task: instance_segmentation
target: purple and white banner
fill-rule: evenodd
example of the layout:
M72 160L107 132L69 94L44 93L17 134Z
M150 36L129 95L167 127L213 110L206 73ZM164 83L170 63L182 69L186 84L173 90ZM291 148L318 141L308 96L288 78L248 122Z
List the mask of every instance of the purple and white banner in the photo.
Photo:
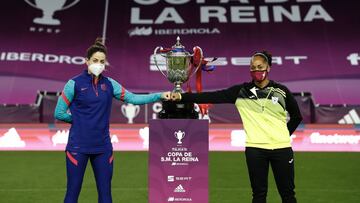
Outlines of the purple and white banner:
M152 54L155 46L171 47L178 35L182 43L189 52L195 46L201 46L206 57L218 57L216 71L203 75L204 90L211 90L223 88L249 80L249 58L255 51L268 50L273 54L273 65L270 75L271 79L284 83L294 92L306 91L312 93L316 103L327 104L360 104L360 94L354 93L354 87L360 86L360 52L359 1L301 0L241 0L237 1L223 0L130 0L123 1L107 0L12 0L3 2L3 10L0 15L2 24L0 55L0 103L34 103L37 90L60 91L67 80L81 72L85 68L84 59L86 50L94 41L97 36L104 36L108 51L109 65L105 74L117 80L129 90L136 92L147 92L171 90L172 86L159 72L155 66ZM164 59L156 55L163 69ZM194 85L193 78L190 85Z
M0 124L0 151L64 151L69 137L69 131L70 125L66 124L25 124L18 124L11 123L7 124ZM360 152L360 129L359 125L327 124L306 124L298 127L291 137L292 142L292 146L295 151L311 151L334 152ZM149 145L149 129L148 125L142 124L112 124L110 127L110 135L112 144L115 151L148 151ZM209 151L245 151L246 134L241 124L211 124L209 127ZM343 121L349 122L344 117Z
M149 203L170 202L183 202L204 203L208 203L208 162L209 140L209 126L207 121L202 120L180 119L168 119L164 120L151 120L149 126L150 131L149 138Z

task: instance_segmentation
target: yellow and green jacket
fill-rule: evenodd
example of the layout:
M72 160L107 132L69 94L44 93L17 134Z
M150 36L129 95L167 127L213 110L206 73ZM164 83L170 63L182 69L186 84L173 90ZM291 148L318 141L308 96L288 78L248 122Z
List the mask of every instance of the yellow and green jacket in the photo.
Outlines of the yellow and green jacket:
M284 86L271 80L266 87L262 88L257 87L253 82L245 83L233 86L229 88L212 92L194 93L186 93L182 94L182 102L209 103L233 103L239 111L246 134L246 147L254 147L266 149L275 149L291 147L290 136L296 129L302 119L297 103L290 91ZM287 123L287 112L290 118Z

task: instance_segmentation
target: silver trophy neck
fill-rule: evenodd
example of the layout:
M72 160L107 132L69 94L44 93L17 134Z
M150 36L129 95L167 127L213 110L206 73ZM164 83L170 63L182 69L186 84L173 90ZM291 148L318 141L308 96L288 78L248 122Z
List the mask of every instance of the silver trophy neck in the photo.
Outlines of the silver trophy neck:
M178 82L174 82L175 88L173 90L174 93L183 93L183 91L181 87L181 86L183 82L177 81Z

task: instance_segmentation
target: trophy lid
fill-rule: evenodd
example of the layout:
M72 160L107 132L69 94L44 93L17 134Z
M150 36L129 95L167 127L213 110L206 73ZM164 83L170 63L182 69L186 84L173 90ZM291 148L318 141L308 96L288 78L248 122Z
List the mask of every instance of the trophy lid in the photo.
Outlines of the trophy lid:
M180 38L178 35L177 37L176 41L177 40L176 44L171 47L174 49L184 49L185 48L180 42Z
M172 46L172 50L171 51L174 55L176 52L176 55L186 55L186 56L190 54L185 50L185 48L180 42L180 38L178 35L177 37L176 41L177 40L176 44Z

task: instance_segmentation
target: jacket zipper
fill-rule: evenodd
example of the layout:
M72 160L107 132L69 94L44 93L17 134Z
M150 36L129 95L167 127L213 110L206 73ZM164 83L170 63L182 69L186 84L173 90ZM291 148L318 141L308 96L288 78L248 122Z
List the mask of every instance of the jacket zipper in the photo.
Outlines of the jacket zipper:
M93 89L97 97L98 97L98 90L97 85L99 81L99 78L96 83L95 81L96 79L94 76L92 82Z

